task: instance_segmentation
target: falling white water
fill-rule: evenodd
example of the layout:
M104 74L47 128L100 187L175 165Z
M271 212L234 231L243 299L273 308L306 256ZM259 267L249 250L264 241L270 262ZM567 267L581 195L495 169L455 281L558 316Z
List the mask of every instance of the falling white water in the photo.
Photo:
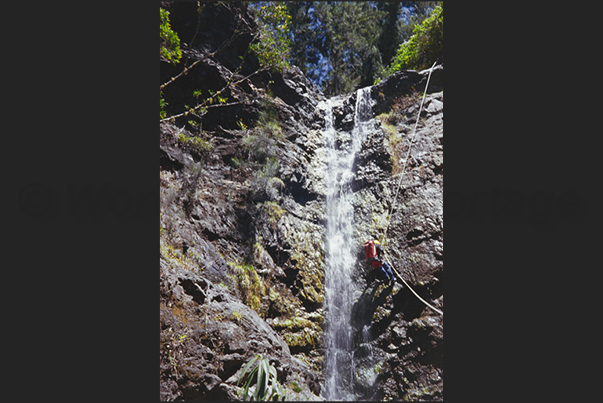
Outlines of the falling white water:
M357 255L357 241L353 236L354 220L352 182L354 176L353 167L355 157L366 137L368 126L372 118L372 109L370 103L370 87L357 90L354 120L354 127L351 133L337 132L333 125L332 100L326 100L325 129L324 133L326 146L325 159L327 166L326 179L327 245L325 277L325 293L326 329L325 348L326 352L325 363L325 385L323 396L328 400L355 400L354 387L353 329L351 323L352 310L355 287L354 280Z

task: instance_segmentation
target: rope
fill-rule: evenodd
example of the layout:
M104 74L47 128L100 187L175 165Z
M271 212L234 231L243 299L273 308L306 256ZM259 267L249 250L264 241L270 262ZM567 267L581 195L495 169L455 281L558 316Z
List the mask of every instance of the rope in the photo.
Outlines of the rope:
M404 163L398 184L392 204L392 206L388 217L388 221L385 229L381 243L385 246L385 243L387 239L387 234L394 210L396 206L396 202L401 185L404 175L407 162L409 158L412 145L414 141L418 124L422 110L426 95L432 71L439 59L431 66L425 89L413 131L407 154ZM411 286L407 283L396 269L392 265L392 269L405 286L409 288L416 297L427 306L441 315L443 315L442 311L434 307L417 294Z
M398 276L405 286L409 288L416 297L427 306L441 315L443 315L443 312L430 304L417 294L414 290L403 278L394 267L390 265L390 266L397 276Z

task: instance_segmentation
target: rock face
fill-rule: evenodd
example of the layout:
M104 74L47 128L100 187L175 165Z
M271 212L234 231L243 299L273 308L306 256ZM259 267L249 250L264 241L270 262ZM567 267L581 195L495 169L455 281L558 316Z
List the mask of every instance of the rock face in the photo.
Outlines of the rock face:
M257 354L269 359L278 370L278 379L287 391L286 400L321 400L324 328L325 210L324 116L317 106L325 97L307 80L297 67L281 73L257 73L226 92L229 105L211 108L195 129L185 119L160 123L160 396L161 400L243 400L237 382L244 365ZM376 122L355 161L355 223L358 242L357 268L359 287L354 318L357 392L360 399L437 400L443 399L443 318L420 302L407 288L398 283L391 288L374 282L361 250L363 240L385 230L421 100L415 91L424 91L427 72L401 71L370 90ZM420 296L443 311L443 233L442 210L443 146L443 67L438 65L433 74L387 234L387 258ZM168 3L173 28L182 35L185 57L198 62L187 74L164 88L168 116L182 111L185 104L194 105L193 89L218 91L232 74L251 39L244 29L254 30L255 23L243 6L235 2L208 3L203 14L204 32L191 41L197 24L196 3ZM355 93L337 98L334 109L334 124L341 133L353 129ZM237 74L241 79L258 67L249 54L246 67ZM242 33L228 47L211 56L238 28ZM162 83L174 75L174 66L162 65Z
M414 290L436 308L443 309L443 91L427 94L408 162L404 164L421 100L416 96L397 104L393 111L377 116L378 126L367 140L367 145L357 159L358 169L356 176L357 190L356 222L359 240L371 238L371 234L377 234L380 240L385 241L386 258ZM358 272L365 271L366 276L359 281L362 294L357 298L355 319L357 356L362 357L357 365L359 394L366 400L441 400L443 396L443 317L420 302L409 289L400 283L388 287L374 283L362 260L363 256L360 250ZM404 173L396 202L392 205L403 166ZM387 238L382 237L387 227ZM388 217L391 212L391 220L388 227Z

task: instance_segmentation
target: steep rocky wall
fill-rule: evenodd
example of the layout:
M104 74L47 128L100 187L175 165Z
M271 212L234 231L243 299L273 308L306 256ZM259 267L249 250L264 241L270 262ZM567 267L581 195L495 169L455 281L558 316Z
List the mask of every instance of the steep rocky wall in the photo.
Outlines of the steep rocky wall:
M417 118L429 71L398 73L371 89L372 104L375 120L355 161L353 187L355 194L354 216L357 257L356 278L360 292L354 296L355 364L356 395L365 400L441 400L443 396L443 317L423 304L400 282L390 287L375 281L373 270L365 263L362 246L364 241L375 236L384 243L388 260L417 293L438 309L443 310L443 65L434 69L418 124ZM335 128L343 139L354 128L355 93L332 99ZM417 122L417 130L411 147L412 132ZM402 175L399 195L394 199ZM410 158L405 161L410 146Z
M388 260L420 296L439 309L443 310L443 90L427 94L395 205L393 202L417 117L421 98L418 94L393 99L393 106L378 115L375 130L370 133L363 149L357 159L355 221L357 225L358 243L375 235L384 242ZM393 286L378 285L371 281L370 271L362 262L363 257L360 246L358 272L366 274L358 279L363 291L356 305L357 356L361 357L357 367L358 392L367 400L441 400L443 396L443 317L426 306L399 282ZM383 87L375 87L373 91L377 99L374 109L381 110L378 101ZM442 89L438 86L430 87L430 91ZM387 238L382 237L387 227ZM416 86L425 85L423 80Z
M321 358L322 315L324 259L324 207L320 199L320 189L311 184L322 181L314 176L323 170L308 170L319 160L314 154L319 138L318 133L304 126L302 120L293 119L303 108L293 108L274 98L285 137L279 146L279 170L264 184L257 178L257 170L246 164L235 168L232 162L237 157L244 158L242 142L246 130L215 132L208 140L213 146L212 154L194 157L177 138L182 132L186 137L195 135L169 123L161 125L161 220L162 234L161 307L162 361L162 396L167 399L222 398L237 399L234 389L237 377L231 378L245 362L259 352L274 361L291 398L315 399L319 393L318 376ZM175 348L169 337L190 334L178 348L180 353L169 355ZM201 347L212 360L198 357ZM191 379L190 371L204 373ZM258 186L265 190L258 196ZM248 340L258 340L257 346ZM240 347L227 347L233 343Z
M184 119L160 124L160 396L162 400L242 400L236 383L243 365L258 353L273 361L280 381L287 389L287 400L319 400L321 390L324 328L325 204L323 145L324 117L316 106L325 97L295 68L285 72L254 75L227 93L232 106L214 108L204 117L202 132L191 130ZM364 239L384 229L401 166L399 157L405 154L421 97L410 95L425 88L426 72L401 72L372 88L373 112L379 116L356 161L356 199L355 216L358 245L358 281L363 294L356 296L356 326L359 363L357 378L359 394L366 399L428 400L442 398L442 318L425 306L400 284L390 289L372 282L360 248ZM442 138L443 70L440 65L433 75L397 205L389 227L387 248L391 262L420 295L443 310ZM184 51L191 61L201 61L186 76L174 82L164 94L174 113L191 99L189 93L198 88L216 89L231 73L238 50L228 48L221 60L206 55L219 44L215 36ZM253 157L249 139L267 133L261 119L267 111L281 132L269 143L278 164ZM334 111L336 128L342 131L353 129L355 94L338 97ZM228 7L210 10L225 27L253 26L250 16L232 3ZM187 23L185 5L172 7L174 26ZM162 83L174 72L164 65ZM243 48L247 37L241 36L236 46ZM191 139L202 139L201 148ZM364 359L369 348L373 359Z
M317 400L320 393L320 373L322 321L322 297L324 214L317 171L307 169L320 163L314 154L320 147L319 125L312 127L314 107L321 96L296 68L281 74L265 72L254 75L223 93L233 105L208 109L199 131L191 128L185 119L160 123L160 191L161 195L160 242L160 394L161 400L241 400L238 378L244 364L258 353L269 359L278 370L278 379L287 390L287 400ZM207 3L200 17L203 29L197 32L197 6L193 3L168 3L173 28L182 35L184 59L195 67L162 90L168 116L182 111L185 104L195 105L193 90L216 91L227 83L248 47L255 24L249 13L237 3ZM272 143L276 165L255 157L244 141L253 137ZM258 68L256 60L248 54L242 69L234 78L238 81ZM177 67L162 63L160 80L164 84L179 71ZM270 137L259 121L267 112L271 113L268 126L282 135ZM221 46L235 36L226 48Z
M324 206L321 187L323 171L319 154L322 141L314 113L316 103L322 97L296 68L283 73L256 75L227 93L234 107L214 108L206 115L201 133L189 129L185 120L160 123L161 244L160 259L160 380L162 400L241 399L238 376L245 363L259 353L274 363L289 400L317 400L320 393L320 383L324 259ZM184 80L174 81L164 95L176 113L178 105L189 101L179 95L197 88L210 88L227 80L232 71L220 61L209 57L199 49L185 49L185 55L198 62ZM269 162L254 158L244 139L269 135L259 122L268 111L270 115L269 127L277 126L280 133L272 144L277 163L272 169ZM236 8L230 18L242 18ZM178 9L173 10L178 25Z

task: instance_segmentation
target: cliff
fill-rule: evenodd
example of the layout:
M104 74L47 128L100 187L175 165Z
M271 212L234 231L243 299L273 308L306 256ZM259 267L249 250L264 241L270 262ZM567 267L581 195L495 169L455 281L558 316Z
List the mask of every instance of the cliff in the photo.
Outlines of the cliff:
M320 107L326 99L296 67L280 73L266 71L254 75L254 58L245 52L252 37L243 33L218 53L210 55L242 25L253 29L253 19L242 7L229 3L205 9L204 33L182 52L189 63L198 62L187 74L164 89L169 116L194 103L193 89L217 91L234 77L241 82L224 93L229 100L208 110L196 128L183 119L160 123L160 396L162 400L243 400L237 382L243 366L258 353L269 359L278 370L278 378L287 391L286 400L322 400L325 326L326 202L324 147L325 111ZM388 259L418 294L443 311L443 235L442 206L443 160L443 65L433 72L393 215L389 214L425 86L428 72L401 71L369 90L374 120L354 164L354 222L357 278L353 322L357 363L354 389L359 399L439 400L443 398L443 317L425 306L402 283L390 287L374 282L362 253L362 241L388 228L386 244ZM354 128L355 93L333 98L334 128L343 136ZM173 26L181 30L192 29L190 3L175 4L171 8ZM162 84L175 74L174 67L165 63L161 71ZM246 69L233 74L239 56L249 58Z

